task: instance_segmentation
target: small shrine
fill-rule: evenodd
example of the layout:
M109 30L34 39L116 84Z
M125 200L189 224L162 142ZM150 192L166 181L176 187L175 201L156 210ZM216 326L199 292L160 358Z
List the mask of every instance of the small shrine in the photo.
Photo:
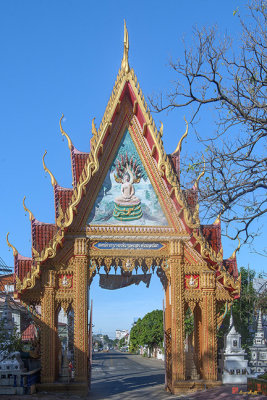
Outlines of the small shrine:
M230 325L230 329L228 333L224 337L224 350L219 353L218 376L222 381L223 384L247 384L248 366L248 360L245 359L246 354L244 349L242 349L241 344L241 336L236 330L233 321L233 317L231 312Z
M262 321L262 315L261 310L259 310L257 326L257 329L253 340L253 344L250 348L251 354L251 360L249 364L251 369L251 374L258 374L256 375L262 374L267 371L267 345L266 340L264 336L264 333Z

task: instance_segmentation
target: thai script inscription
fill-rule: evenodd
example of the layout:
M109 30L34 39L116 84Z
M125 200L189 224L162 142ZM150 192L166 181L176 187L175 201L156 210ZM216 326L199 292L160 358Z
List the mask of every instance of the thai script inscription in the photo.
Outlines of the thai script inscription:
M94 247L104 250L114 249L121 250L157 250L161 249L164 245L162 243L152 242L99 242L95 244L94 243Z

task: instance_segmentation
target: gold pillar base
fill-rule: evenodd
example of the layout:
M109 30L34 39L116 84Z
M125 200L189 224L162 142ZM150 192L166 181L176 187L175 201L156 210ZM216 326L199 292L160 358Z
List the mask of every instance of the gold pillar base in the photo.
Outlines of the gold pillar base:
M183 394L197 392L195 391L209 389L216 387L223 385L221 381L201 380L186 380L182 381L175 381L172 388L172 394Z

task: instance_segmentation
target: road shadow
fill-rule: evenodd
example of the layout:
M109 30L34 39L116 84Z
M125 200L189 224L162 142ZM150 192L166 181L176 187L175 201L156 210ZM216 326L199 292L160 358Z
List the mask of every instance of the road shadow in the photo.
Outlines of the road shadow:
M90 394L94 400L99 400L104 398L108 396L118 395L126 392L131 393L129 392L142 390L142 397L145 396L144 388L147 388L148 392L151 387L159 385L164 385L164 373L159 374L150 374L143 376L130 376L120 375L112 378L110 377L108 381L102 382L92 382Z

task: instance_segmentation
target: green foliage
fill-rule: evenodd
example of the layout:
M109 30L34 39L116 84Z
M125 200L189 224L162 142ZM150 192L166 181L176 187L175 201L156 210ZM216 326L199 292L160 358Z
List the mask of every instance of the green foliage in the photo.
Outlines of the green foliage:
M193 333L194 329L194 317L190 309L191 308L188 308L185 314L185 334L187 335L191 335Z
M241 334L242 341L242 345L247 351L253 340L253 333L251 332L251 328L253 325L254 319L255 305L258 299L258 295L253 287L253 279L255 276L255 270L249 270L243 267L240 268L241 278L241 290L240 299L236 299L233 303L232 309L234 322L236 330ZM230 315L230 310L229 310L218 333L218 347L221 348L223 347L223 338L224 334L228 331L229 327Z
M151 350L156 347L162 347L163 341L163 310L155 310L151 312L146 314L142 319L138 319L137 323L134 326L131 330L130 337L130 352L136 352L139 346L147 346Z
M120 339L118 343L118 346L121 347L125 346L126 344L126 342L125 337L124 337Z
M138 349L140 344L139 342L139 338L141 333L142 327L142 320L139 318L138 320L132 328L130 334L130 342L129 351L132 352L136 352Z
M4 321L2 321L4 320L0 321L0 352L6 352L10 353L16 351L22 351L23 349L23 345L20 334L18 332L16 327L14 327L13 331L10 335L5 328Z

